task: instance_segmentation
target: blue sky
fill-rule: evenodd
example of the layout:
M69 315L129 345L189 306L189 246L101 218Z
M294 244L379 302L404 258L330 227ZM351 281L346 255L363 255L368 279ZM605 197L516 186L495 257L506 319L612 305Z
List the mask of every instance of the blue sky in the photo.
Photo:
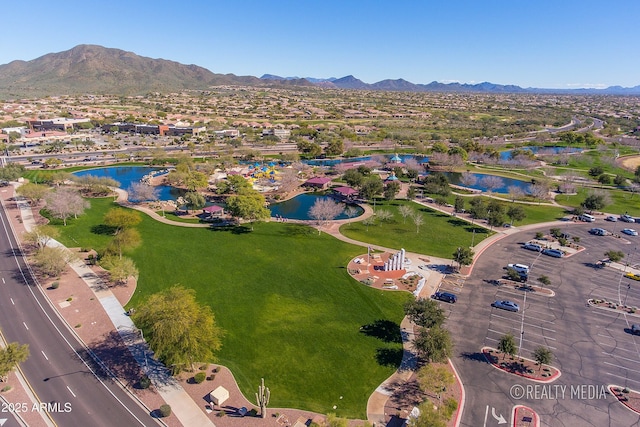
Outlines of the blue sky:
M479 83L483 81L527 87L558 88L625 86L640 86L640 56L637 51L640 40L640 0L595 0L440 0L384 0L284 0L280 1L218 0L185 1L143 0L97 2L34 0L27 5L12 0L3 5L3 34L0 38L0 65L16 59L31 60L48 53L67 50L79 44L94 44L131 51L139 55L199 65L217 73L260 76L266 73L284 76L341 77L351 74L365 82L372 83L385 79L403 78L414 83L445 82Z

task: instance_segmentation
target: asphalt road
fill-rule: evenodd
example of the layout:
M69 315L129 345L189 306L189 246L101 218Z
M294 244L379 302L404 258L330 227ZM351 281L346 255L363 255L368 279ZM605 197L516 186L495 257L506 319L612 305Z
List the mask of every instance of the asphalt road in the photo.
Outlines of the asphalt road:
M157 426L157 422L126 392L119 387L86 353L84 348L54 311L37 288L21 255L9 225L3 205L0 214L0 326L7 341L30 345L30 358L20 366L41 402L49 403L52 409L49 413L58 426ZM31 402L26 402L29 411L33 410Z
M606 392L606 385L614 384L640 390L640 338L629 333L629 324L640 323L640 317L618 314L590 307L586 303L589 297L620 301L627 300L627 305L640 307L640 282L622 280L620 271L609 267L597 269L594 265L608 249L621 250L630 256L631 264L640 263L639 237L591 236L588 228L601 227L611 231L613 225L599 220L596 224L567 224L561 230L579 238L585 250L564 259L553 258L520 248L521 244L534 237L536 231L527 231L506 237L489 247L479 258L470 277L457 289L458 303L448 306L450 311L447 323L455 342L454 363L460 374L466 391L466 401L461 426L503 426L502 420L511 421L513 407L520 404L532 407L540 416L542 426L640 426L640 417L627 409ZM497 347L499 338L510 331L514 335L521 356L532 359L532 351L539 346L545 346L554 353L553 365L561 370L562 376L552 383L543 385L499 371L487 363L480 352L483 346ZM539 293L525 293L509 287L490 284L490 280L502 278L507 263L523 263L531 266L530 281L546 274L551 280L551 287L556 293L555 297L544 296ZM491 303L500 298L520 303L521 312L515 313L490 307ZM542 232L549 233L549 228L541 228Z

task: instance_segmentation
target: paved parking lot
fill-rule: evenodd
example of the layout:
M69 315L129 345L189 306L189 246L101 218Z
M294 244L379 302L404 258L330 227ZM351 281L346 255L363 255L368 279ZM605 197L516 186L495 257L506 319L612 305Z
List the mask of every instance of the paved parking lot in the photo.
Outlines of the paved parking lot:
M566 258L554 258L521 248L521 244L534 237L535 231L527 231L506 237L487 248L475 265L471 276L459 286L454 282L443 283L442 290L458 293L458 303L441 305L448 310L447 326L451 331L456 344L454 362L462 377L467 395L467 400L461 426L498 426L499 418L491 414L502 415L508 420L513 405L523 404L531 407L541 415L541 426L569 426L636 425L640 417L616 403L613 397L599 393L611 383L640 390L640 336L631 335L628 328L634 323L640 323L640 309L637 316L603 310L587 305L588 298L605 299L640 307L640 282L623 278L623 272L610 267L596 268L595 264L609 249L622 250L634 264L640 263L639 237L594 236L587 232L592 227L612 228L601 221L596 224L568 224L561 230L579 238L579 243L584 249ZM552 384L566 389L562 396L538 395L523 396L514 395L513 388L532 386L536 383L497 370L486 363L479 351L484 346L496 347L500 337L509 332L515 336L521 356L531 358L535 347L545 346L554 353L553 365L561 370L562 376ZM503 268L508 262L530 265L529 282L535 283L538 276L547 275L551 281L549 287L557 294L552 297L533 292L526 292L490 282L501 278L506 272ZM520 304L520 313L490 307L494 300L509 300ZM579 393L587 389L594 393ZM540 228L547 234L549 228Z

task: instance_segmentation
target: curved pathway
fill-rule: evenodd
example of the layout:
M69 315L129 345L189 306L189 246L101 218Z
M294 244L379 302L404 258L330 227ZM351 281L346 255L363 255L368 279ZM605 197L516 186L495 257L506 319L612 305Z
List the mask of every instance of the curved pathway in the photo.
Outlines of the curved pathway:
M415 370L417 359L412 350L411 345L415 332L413 325L406 316L401 323L401 334L403 345L403 355L400 367L375 390L369 398L367 404L367 420L375 425L382 425L386 424L385 406L392 394L393 384L407 382ZM331 221L328 226L313 225L313 221L293 221L313 226L342 241L355 245L387 252L397 252L398 248L393 249L352 239L340 233L340 227L353 221L353 219ZM170 225L197 228L209 228L211 224L199 224L176 222L159 215L154 211L146 207L128 203L126 190L114 189L118 194L117 202L122 205L145 213L157 221ZM547 225L551 226L565 224L562 220L543 224L533 224L526 226L503 229L495 229L496 233L478 243L474 248L475 252L474 261L487 247L508 235L529 229ZM429 269L426 283L418 297L428 297L437 289L445 275ZM414 270L428 257L430 263L449 265L453 262L449 259L440 258L422 254L407 252L406 256L412 261L409 269ZM368 205L362 205L364 213L358 217L359 221L375 215L373 209ZM453 213L451 209L416 201L423 206L449 214ZM455 425L459 424L463 407L461 403L456 418ZM462 402L464 402L464 389L456 371L456 376L461 388ZM465 272L468 276L473 268L473 264ZM463 216L458 216L462 219L472 223L470 219Z

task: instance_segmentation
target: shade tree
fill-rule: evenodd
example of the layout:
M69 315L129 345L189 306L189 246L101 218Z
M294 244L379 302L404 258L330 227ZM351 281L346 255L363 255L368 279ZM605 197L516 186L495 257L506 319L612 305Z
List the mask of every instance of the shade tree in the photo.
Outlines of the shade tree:
M213 313L210 307L197 303L195 291L176 285L159 293L153 294L134 311L133 318L135 324L144 331L149 343L158 358L176 374L186 367L193 367L196 362L209 362L214 360L216 352L221 348L222 343L223 331L217 324Z

